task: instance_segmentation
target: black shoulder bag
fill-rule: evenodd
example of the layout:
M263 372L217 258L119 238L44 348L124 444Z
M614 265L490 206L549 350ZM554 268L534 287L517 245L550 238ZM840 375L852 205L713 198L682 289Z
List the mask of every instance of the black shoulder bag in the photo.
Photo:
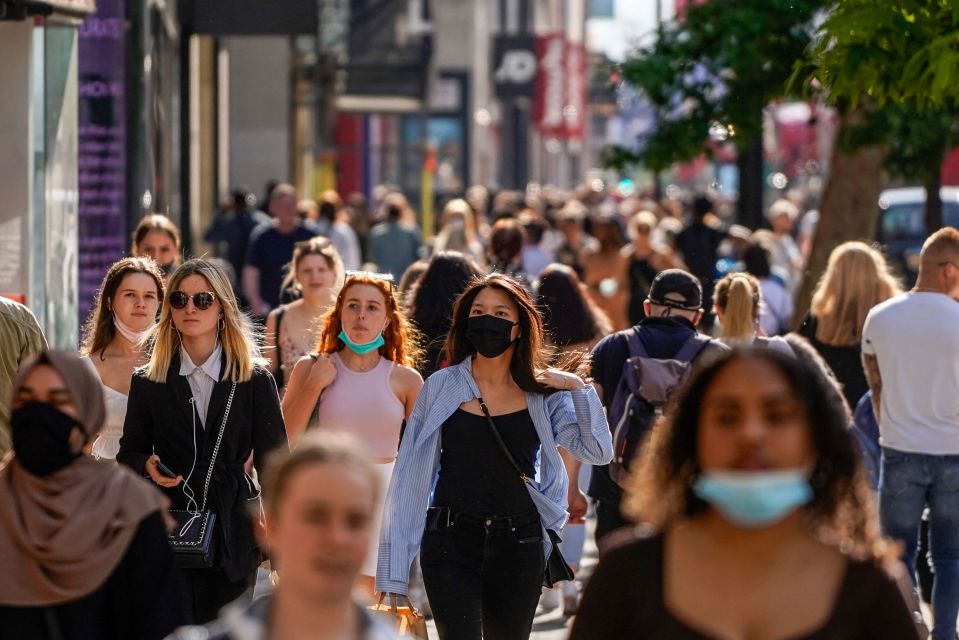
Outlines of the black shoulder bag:
M552 549L549 556L546 560L546 565L543 582L544 586L552 588L556 582L574 580L574 573L563 557L559 548L559 543L563 541L554 530L546 529L552 544ZM487 406L482 397L478 397L479 404L485 416L496 441L511 465L515 470L524 484L529 484L529 479L516 462L498 431Z
M227 423L237 383L233 382L214 449L205 480L202 504L198 510L170 510L170 514L176 522L176 527L168 539L174 554L175 567L184 569L209 568L213 566L215 551L214 537L216 520L216 513L206 509L209 486L217 457Z

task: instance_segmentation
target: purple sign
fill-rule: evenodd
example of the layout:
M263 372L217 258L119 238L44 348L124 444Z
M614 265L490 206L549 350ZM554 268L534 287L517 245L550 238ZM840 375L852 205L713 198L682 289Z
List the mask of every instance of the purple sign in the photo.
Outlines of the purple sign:
M92 308L95 294L105 273L111 264L126 254L129 244L128 231L127 180L126 79L125 0L98 0L96 13L87 17L79 30L78 59L79 136L78 141L79 195L78 239L79 243L79 312L82 324Z

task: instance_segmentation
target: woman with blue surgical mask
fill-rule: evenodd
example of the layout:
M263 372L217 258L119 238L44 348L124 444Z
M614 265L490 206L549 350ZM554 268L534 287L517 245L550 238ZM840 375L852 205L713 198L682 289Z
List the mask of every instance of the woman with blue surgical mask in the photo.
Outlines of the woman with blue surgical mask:
M393 291L391 279L378 274L352 273L347 278L332 307L324 317L322 330L314 353L299 360L293 369L283 401L283 410L290 439L293 443L309 428L349 432L361 442L371 454L382 485L388 484L396 457L403 425L411 413L423 382L415 367L419 351L415 331L401 313L399 302ZM372 595L376 563L375 544L370 550L361 572L361 585ZM374 512L374 534L370 539L377 540L383 497Z
M892 548L880 536L873 500L846 428L847 414L840 394L821 372L804 361L768 349L740 348L703 365L652 432L629 490L624 511L641 525L616 534L587 587L570 638L621 637L680 640L719 638L868 638L917 639L916 621L905 601L908 579Z

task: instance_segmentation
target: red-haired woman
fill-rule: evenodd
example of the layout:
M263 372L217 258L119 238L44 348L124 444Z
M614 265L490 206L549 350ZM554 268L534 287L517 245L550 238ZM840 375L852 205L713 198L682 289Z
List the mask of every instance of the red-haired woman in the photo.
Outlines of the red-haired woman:
M474 281L457 300L446 344L446 360L454 364L431 375L420 395L403 438L384 513L376 581L376 591L407 595L410 564L420 545L424 581L441 639L528 638L553 542L547 531L561 533L567 520L567 477L557 446L561 446L577 458L590 464L603 464L612 458L611 436L598 394L575 373L548 368L542 322L537 308L522 285L508 276L496 274Z
M351 274L346 280L332 309L327 312L315 353L301 359L294 367L282 404L290 439L293 443L308 427L347 431L358 437L372 455L384 483L388 482L397 453L402 426L412 411L423 381L414 367L417 341L413 337L413 330L402 315L399 302L393 292L391 281L373 274ZM362 570L368 590L372 594L372 577L375 573L376 551L373 547Z

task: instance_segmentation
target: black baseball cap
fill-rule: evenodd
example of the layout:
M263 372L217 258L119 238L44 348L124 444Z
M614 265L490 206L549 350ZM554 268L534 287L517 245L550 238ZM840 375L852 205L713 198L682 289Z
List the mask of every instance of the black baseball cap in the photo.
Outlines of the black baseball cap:
M702 306L702 288L698 278L686 271L679 269L667 269L657 274L650 287L648 297L649 303L691 311L698 311Z

